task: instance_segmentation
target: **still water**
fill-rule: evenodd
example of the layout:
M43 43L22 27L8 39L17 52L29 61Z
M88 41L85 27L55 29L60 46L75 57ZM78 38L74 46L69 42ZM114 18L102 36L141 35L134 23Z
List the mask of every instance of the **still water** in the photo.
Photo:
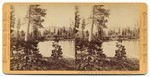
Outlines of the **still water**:
M65 41L59 41L59 45L61 46L63 54L63 57L68 58L75 58L75 48L74 41L70 41L69 39L69 41L67 40ZM51 55L51 53L54 48L52 46L52 42L54 41L46 41L42 42L39 42L38 47L41 54L45 57L50 57Z
M139 44L138 40L133 40L131 41L123 41L122 44L123 45L125 46L127 54L127 57L132 58L139 58L140 53L139 50ZM69 41L65 40L67 41L59 41L59 46L60 44L62 48L63 56L66 58L75 58L75 48L74 41ZM54 41L43 41L45 42L40 42L38 45L39 50L41 54L45 57L50 57L51 55L51 50L55 49L52 47L52 42ZM109 57L113 57L115 54L115 50L117 49L116 46L116 42L118 41L108 41L110 42L105 42L102 44L103 52L104 53Z
M137 40L132 40L128 41L124 41L123 40L122 45L125 46L127 55L126 53L126 56L129 58L137 58L137 60L140 56L140 51L139 47L140 49L139 45L139 41ZM113 57L115 54L115 50L117 49L116 46L116 42L118 41L108 41L110 42L105 42L102 44L103 52L109 57Z

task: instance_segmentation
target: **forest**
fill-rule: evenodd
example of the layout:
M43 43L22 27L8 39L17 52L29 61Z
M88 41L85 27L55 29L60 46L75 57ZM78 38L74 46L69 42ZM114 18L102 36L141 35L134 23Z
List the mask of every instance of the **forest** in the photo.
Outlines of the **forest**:
M89 17L92 22L91 21L91 26L90 30L86 30L85 28L87 24L87 23L84 18L81 18L79 8L81 7L75 6L74 20L70 27L69 28L63 27L58 28L54 27L52 32L52 29L47 29L43 27L43 23L47 14L47 9L41 8L41 6L36 4L34 5L29 5L29 8L25 19L28 21L27 24L27 31L20 30L21 25L23 24L20 19L15 17L15 8L13 5L9 8L11 9L10 16L10 35L11 33L10 42L11 40L10 47L11 51L10 52L10 70L97 70L101 71L104 70L108 71L113 70L139 70L139 60L132 58L128 58L126 55L126 47L121 44L125 40L135 39L139 39L139 29L137 28L132 29L128 28L120 29L117 31L113 30L109 30L107 35L105 31L103 30L108 28L107 27L106 23L109 22L110 9L106 9L104 5L93 5L92 14L93 15ZM67 59L63 57L62 47L59 43L59 41L63 40L67 40L70 39L72 40L75 39L75 59ZM46 41L47 40L51 40L53 41L52 45L53 49L51 50L52 54L48 56L50 57L45 57L39 53L38 43L42 41ZM117 49L114 51L115 53L114 57L108 57L104 52L102 47L102 43L105 41L111 41L113 40L117 40L116 45ZM97 30L96 34L93 31L95 26ZM40 30L41 29L45 29L44 30L43 34ZM29 28L33 29L31 30L31 32ZM17 26L15 27L16 22Z

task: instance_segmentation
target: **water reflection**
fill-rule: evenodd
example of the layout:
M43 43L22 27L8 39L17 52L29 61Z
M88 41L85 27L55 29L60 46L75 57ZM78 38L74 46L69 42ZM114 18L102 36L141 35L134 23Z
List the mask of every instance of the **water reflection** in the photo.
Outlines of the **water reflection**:
M123 41L122 43L125 47L126 49L128 59L129 58L137 58L137 60L140 56L139 44L138 40L134 40L130 41ZM59 46L60 44L62 48L63 56L66 58L75 58L75 48L74 41L59 41ZM53 50L52 43L54 41L45 41L43 42L39 42L38 47L41 54L45 57L50 57L51 53L52 48ZM103 52L109 57L114 57L116 48L116 41L108 41L110 42L105 42L102 44Z
M61 46L63 54L63 57L68 58L75 58L75 50L74 41L70 41L66 40L68 41L59 41L59 45ZM52 52L50 51L53 49L52 44L53 41L45 41L43 42L39 42L38 47L40 52L38 53L40 53L45 57L50 57Z
M138 40L132 40L128 41L124 41L123 40L122 45L125 46L128 59L129 58L135 58L139 59L140 55L139 44ZM116 46L116 41L111 41L107 42L104 42L102 45L103 50L105 54L109 57L113 57L115 54L115 50L117 49Z

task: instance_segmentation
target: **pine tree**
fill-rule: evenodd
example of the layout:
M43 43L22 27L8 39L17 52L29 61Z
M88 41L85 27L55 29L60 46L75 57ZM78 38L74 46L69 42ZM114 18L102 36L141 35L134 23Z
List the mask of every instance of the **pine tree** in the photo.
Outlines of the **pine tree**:
M15 23L15 16L14 12L15 10L13 5L11 5L10 10L10 33L12 33L14 29Z
M42 68L40 68L41 63L42 59L41 61L42 56L43 55L39 54L39 51L37 47L38 45L39 40L38 31L39 28L43 28L42 23L43 22L44 22L43 16L44 18L46 14L45 11L46 13L46 9L44 9L40 8L40 5L30 5L29 7L28 14L28 18L27 16L28 21L27 34L24 42L22 42L22 46L24 50L25 55L23 57L24 61L23 59L23 66L21 68L24 70L32 70L30 69L34 70L38 70ZM33 33L33 37L28 37L32 34L29 34L29 31L30 25L33 31L30 33Z
M9 55L13 56L14 45L15 43L15 38L13 33L15 24L15 13L14 15L15 10L13 5L11 5L10 10L10 36L11 34L10 41L11 42L10 45L11 50L10 48L11 54Z
M62 54L63 54L61 46L59 45L57 40L55 40L52 44L52 45L54 49L52 51L51 57L52 59L57 61L57 60L62 58L63 57Z
M18 41L20 37L19 33L19 30L21 25L21 21L22 20L18 19L17 28L17 39Z
M117 50L115 52L115 56L116 60L125 60L126 58L126 53L125 49L126 51L125 46L122 45L122 40L120 39L118 39L118 42L116 44Z
M104 5L95 5L94 8L94 12L93 10L94 14L93 20L95 25L97 26L98 32L99 36L98 34L99 38L102 38L103 28L107 28L106 24L108 21L107 17L108 18L110 14L109 11L111 10L107 9L106 8L105 10Z
M75 6L75 24L74 29L74 33L77 33L78 31L78 30L80 23L80 19L81 19L79 14L79 10L78 6Z
M85 19L83 19L82 22L82 27L81 25L82 31L82 38L84 38L84 31L86 24L85 23Z

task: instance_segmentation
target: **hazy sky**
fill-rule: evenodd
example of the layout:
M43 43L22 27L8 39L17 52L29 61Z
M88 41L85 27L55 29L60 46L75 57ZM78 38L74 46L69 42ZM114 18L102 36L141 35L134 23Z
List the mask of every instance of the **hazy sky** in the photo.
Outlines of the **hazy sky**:
M106 9L110 9L110 14L107 25L108 29L120 27L125 27L129 26L132 27L136 25L134 24L137 24L139 20L139 5L135 4L104 4ZM74 8L75 4L44 4L40 7L47 9L47 13L45 18L45 22L43 23L44 27L53 26L62 27L60 26L65 26L67 27L74 22ZM17 19L20 18L22 23L23 23L26 21L22 18L25 18L26 15L29 7L29 4L16 4L15 7L15 15ZM79 5L79 11L81 18L85 18L86 19L86 23L90 23L91 21L88 19L92 13L92 6L94 5L86 4L83 4ZM90 28L91 26L91 24L88 24L86 27L86 29ZM23 25L22 27L24 30L27 25L27 23ZM17 20L16 21L17 23Z

